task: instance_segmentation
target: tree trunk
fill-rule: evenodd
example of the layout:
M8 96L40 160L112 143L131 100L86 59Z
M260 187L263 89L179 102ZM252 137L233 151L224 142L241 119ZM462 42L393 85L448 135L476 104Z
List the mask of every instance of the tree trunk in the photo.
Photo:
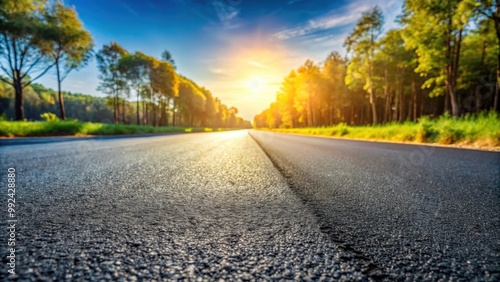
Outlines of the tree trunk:
M478 113L480 112L482 107L481 95L481 91L480 85L482 81L482 78L480 77L478 82L473 85L471 89L472 94L471 95L476 97L475 108L475 112ZM485 59L486 51L486 41L483 41L482 51L481 56L480 67L481 73L483 72Z
M165 114L166 116L165 110L166 106L165 108L165 102L166 101L162 100L160 102L160 118L159 125L161 126L165 126Z
M115 124L118 124L118 112L117 114L118 103L117 98L115 93L113 96L113 102L114 116L114 120Z
M498 47L499 47L497 55L497 61L496 78L495 93L493 105L493 110L497 111L499 110L498 106L499 98L500 76L500 5L499 0L496 0L496 9L494 14L492 18L493 18L496 32Z
M116 99L116 104L117 116L117 120L119 123L120 119L121 111L120 106L120 102L118 96Z
M394 112L392 114L392 121L398 121L398 117L399 103L399 95L398 91L395 91L394 96ZM396 86L397 87L398 87L397 83Z
M448 112L448 114L450 109L449 102L449 95L447 94L443 95L445 96L444 99L444 109L443 113L444 113Z
M59 62L60 61L56 60L56 71L57 77L58 91L58 95L60 111L60 116L62 120L66 120L66 117L64 103L63 97L61 89L61 82L60 71Z
M377 116L375 100L375 95L374 90L371 86L369 91L370 99L370 103L372 114L372 124L375 125L378 123Z
M399 122L403 122L405 114L404 116L404 85L402 82L401 87L399 103Z
M13 84L15 92L15 111L16 121L20 121L24 120L24 100L22 83L20 78L19 71L16 71L17 75L14 76Z
M414 96L413 95L413 81L412 83L412 89L408 102L407 107L408 105L407 117L406 115L406 120L411 120L412 118L412 101Z
M152 108L153 116L153 126L157 126L157 108L156 103L154 103L152 104L153 110Z
M497 76L495 88L495 93L493 106L493 110L498 111L499 111L498 104L499 100L499 96L500 76L500 49L499 50L497 56L497 67L496 74ZM496 24L495 24L497 32L498 44L499 49L500 47L500 20L497 20ZM497 10L499 9L497 6Z
M313 109L311 95L312 94L308 93L308 126L314 126L313 113Z
M447 43L448 45L447 53L447 57L448 65L446 70L447 74L447 79L446 84L449 95L452 112L452 116L458 117L460 114L460 110L457 98L456 87L457 76L459 64L460 51L460 47L462 38L462 30L459 30L459 34L458 39L454 44L452 49L451 42L452 31L451 24L451 18L448 25L450 26Z
M166 104L165 115L165 126L169 126L169 114L168 110L170 103L170 98L167 98Z
M449 85L448 88L452 113L453 116L458 117L460 113L459 112L459 105L457 100L457 96L455 90L453 86L448 84Z
M123 99L122 104L122 124L126 124L126 101L127 100Z
M139 99L139 95L137 92L137 98L136 111L137 125L140 125L140 120L139 113L140 109L139 105L140 103Z
M175 98L174 98L172 110L173 114L172 126L175 127L176 123L176 110L175 112L176 107L175 102Z
M424 116L425 102L425 96L422 96L420 100L421 100L420 104L420 108L418 118L420 118L423 114Z
M413 121L416 121L417 119L417 107L418 103L417 98L417 85L414 76L412 83L413 90L412 88L413 96Z
M146 105L145 100L143 97L142 101L143 109L143 125L147 125L147 103Z

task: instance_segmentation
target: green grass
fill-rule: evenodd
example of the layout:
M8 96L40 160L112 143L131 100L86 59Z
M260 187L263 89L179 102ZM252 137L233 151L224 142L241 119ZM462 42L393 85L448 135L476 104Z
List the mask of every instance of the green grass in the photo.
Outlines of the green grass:
M427 117L420 118L417 122L393 123L383 125L371 126L348 126L344 123L329 127L278 129L272 129L278 132L328 136L350 138L355 139L406 142L431 143L444 144L454 144L485 148L500 148L500 116L493 112L476 115L467 115L461 118L456 119L448 115L442 116L436 119L431 119Z
M195 127L162 127L146 126L111 124L96 123L72 121L37 121L33 122L23 121L0 121L0 136L5 137L17 137L40 136L52 136L75 135L79 136L88 135L111 135L134 134L164 133L187 132L185 133L196 132L201 132L224 131L230 129Z

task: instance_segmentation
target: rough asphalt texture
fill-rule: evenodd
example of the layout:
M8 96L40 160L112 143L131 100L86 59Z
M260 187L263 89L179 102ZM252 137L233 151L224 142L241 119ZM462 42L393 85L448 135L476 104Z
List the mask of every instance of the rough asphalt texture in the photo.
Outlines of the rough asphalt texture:
M251 133L286 179L290 187L315 216L322 232L328 234L336 246L352 254L362 262L380 271L378 279L395 280L475 280L500 281L500 153L450 148L329 139L251 131Z
M255 132L237 131L140 138L90 140L0 147L0 177L2 209L0 216L2 232L0 279L39 280L219 280L395 280L437 280L441 278L500 281L499 259L500 245L500 195L499 154L465 150L336 140ZM16 208L17 223L16 276L7 276L6 211L6 169L13 166L17 171Z

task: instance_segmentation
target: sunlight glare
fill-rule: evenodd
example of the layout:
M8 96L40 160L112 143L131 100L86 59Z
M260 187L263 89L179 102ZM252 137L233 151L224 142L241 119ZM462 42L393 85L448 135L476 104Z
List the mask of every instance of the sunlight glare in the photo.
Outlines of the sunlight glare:
M259 77L252 77L248 82L248 88L253 92L258 92L262 91L264 85L264 81Z

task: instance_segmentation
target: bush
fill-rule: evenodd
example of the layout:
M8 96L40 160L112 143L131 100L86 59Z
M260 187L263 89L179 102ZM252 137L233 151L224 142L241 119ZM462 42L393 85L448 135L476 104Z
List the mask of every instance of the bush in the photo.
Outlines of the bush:
M439 131L434 128L434 124L428 117L424 116L419 119L418 122L417 134L416 135L415 141L420 142L434 142L439 133Z
M385 124L374 126L349 126L343 123L328 127L306 128L275 129L275 131L287 133L295 133L331 136L368 140L388 140L392 141L451 144L470 145L477 147L500 147L500 115L493 111L476 114L468 114L460 118L456 118L446 113L438 118L422 117L416 122L394 123Z
M43 119L42 120L50 122L54 122L59 121L59 119L56 114L49 112L47 112L42 114L39 116Z

